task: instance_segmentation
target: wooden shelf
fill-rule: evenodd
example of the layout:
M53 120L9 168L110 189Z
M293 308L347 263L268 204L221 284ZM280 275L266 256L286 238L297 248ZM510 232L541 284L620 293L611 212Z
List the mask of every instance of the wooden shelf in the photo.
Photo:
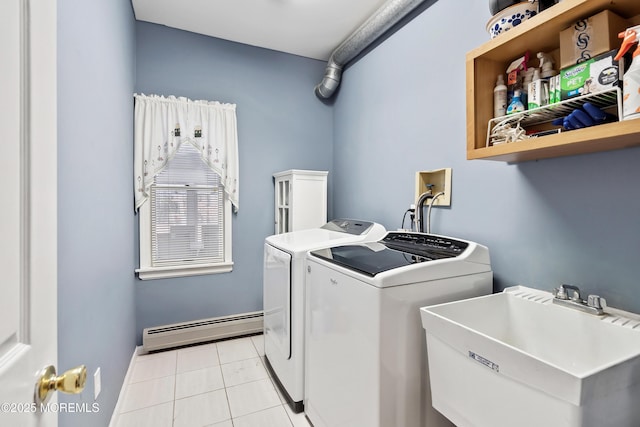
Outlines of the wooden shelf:
M519 142L486 147L486 139L488 123L493 117L493 89L495 85L496 76L504 73L508 65L527 51L534 55L538 52L550 52L557 58L559 54L559 33L577 20L591 16L605 9L610 10L634 23L640 22L640 0L564 0L507 32L502 34L468 53L466 58L467 90L467 158L516 162L618 149L634 146L640 146L640 119L602 125L527 140Z
M597 152L631 147L640 145L640 120L634 120L612 123L532 139L519 142L480 148L468 151L468 159L482 159L512 162L517 162L564 156Z

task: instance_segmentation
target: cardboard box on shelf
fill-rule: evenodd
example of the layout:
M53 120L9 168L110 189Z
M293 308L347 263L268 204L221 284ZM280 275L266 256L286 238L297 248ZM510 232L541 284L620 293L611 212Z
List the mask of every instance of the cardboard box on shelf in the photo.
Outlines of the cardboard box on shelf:
M618 38L618 33L623 31L632 25L629 21L608 10L606 10L588 18L580 20L570 27L560 32L560 68L568 67L588 60L598 55L619 47L620 41Z
M560 90L561 101L578 96L596 93L608 90L620 85L621 77L620 69L624 69L624 58L621 58L620 62L614 60L618 50L612 50L608 52L594 57L588 60L576 65L562 69L560 73Z

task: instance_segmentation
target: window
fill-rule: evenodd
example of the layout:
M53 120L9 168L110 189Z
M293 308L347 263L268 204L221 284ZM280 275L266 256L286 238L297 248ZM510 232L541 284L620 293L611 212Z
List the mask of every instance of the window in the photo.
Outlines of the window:
M149 202L140 207L140 267L137 271L141 279L151 279L228 272L232 270L231 251L231 204L221 183L220 176L203 162L200 150L186 140L177 150L164 169L155 176L151 185Z
M135 94L134 123L134 206L139 215L140 266L136 271L141 280L228 272L232 270L231 248L232 206L237 213L239 196L238 136L235 104L201 100L193 101L184 97Z

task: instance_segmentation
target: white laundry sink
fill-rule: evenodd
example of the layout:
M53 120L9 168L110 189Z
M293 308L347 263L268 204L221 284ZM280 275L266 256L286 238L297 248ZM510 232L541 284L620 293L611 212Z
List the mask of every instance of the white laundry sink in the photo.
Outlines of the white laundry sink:
M598 316L551 303L553 298L550 293L523 287L512 287L503 293L421 308L422 323L426 333L433 406L459 427L568 426L582 427L623 426L637 427L640 423L640 316L609 308L604 316Z

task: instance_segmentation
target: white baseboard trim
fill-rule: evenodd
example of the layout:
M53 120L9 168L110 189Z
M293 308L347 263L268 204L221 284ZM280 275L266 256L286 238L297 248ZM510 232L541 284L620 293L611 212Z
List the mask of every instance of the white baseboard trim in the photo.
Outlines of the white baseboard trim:
M124 395L126 391L126 387L129 383L129 380L132 375L133 368L135 364L135 360L142 351L142 346L136 346L130 361L129 366L121 387L119 395L110 420L109 427L115 427L117 424L117 418L120 412L120 408L124 399Z

